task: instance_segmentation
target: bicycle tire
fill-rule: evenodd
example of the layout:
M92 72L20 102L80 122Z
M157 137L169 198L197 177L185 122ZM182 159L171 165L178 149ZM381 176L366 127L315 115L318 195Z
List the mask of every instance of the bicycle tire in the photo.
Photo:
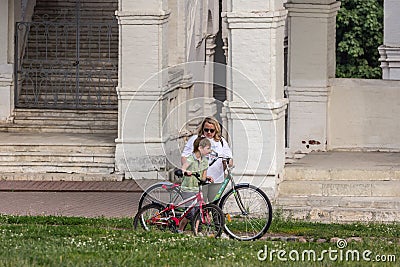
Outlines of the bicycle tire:
M154 216L158 216L156 215L161 212L164 208L161 204L156 203L153 203L146 205L140 209L138 211L134 218L134 222L133 223L134 229L137 229L139 225L145 230L148 231L161 230L165 230L166 228L167 227L158 225L150 223L150 219ZM163 216L161 213L161 217Z
M153 203L158 203L164 206L165 206L170 203L178 204L179 202L183 201L182 193L180 189L179 188L175 188L169 189L169 191L162 187L165 185L172 185L172 183L164 182L160 182L162 183L157 183L151 186L143 192L143 193L140 198L138 206L138 209L140 209L144 206Z
M199 208L196 212L191 223L192 230L195 236L204 236L217 238L220 237L223 231L224 223L224 215L221 209L217 205L213 204L206 204L202 209L205 216L205 222L202 224L201 211Z
M219 205L223 212L225 217L225 221L224 230L226 234L235 239L245 241L255 240L261 238L269 229L272 219L272 207L269 199L265 193L260 189L252 185L246 184L239 184L234 187L234 189L229 190L222 198ZM242 202L245 212L244 214L239 206L240 204L238 201Z

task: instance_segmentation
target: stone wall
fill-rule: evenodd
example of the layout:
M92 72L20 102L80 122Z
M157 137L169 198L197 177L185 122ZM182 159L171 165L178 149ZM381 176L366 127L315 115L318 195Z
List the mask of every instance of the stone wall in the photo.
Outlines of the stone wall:
M328 119L328 150L359 150L400 151L400 121L399 117L400 111L400 81L356 79L333 79L329 98Z

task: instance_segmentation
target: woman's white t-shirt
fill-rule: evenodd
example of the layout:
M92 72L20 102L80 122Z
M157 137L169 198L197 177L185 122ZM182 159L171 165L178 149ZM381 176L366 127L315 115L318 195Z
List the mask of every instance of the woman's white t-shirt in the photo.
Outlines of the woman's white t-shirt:
M221 138L223 142L219 141L215 141L214 139L209 139L211 143L211 149L219 154L218 155L218 156L229 157L227 158L232 158L232 152L227 142L224 138ZM218 159L213 165L209 166L208 170L207 171L207 175L213 177L215 183L222 183L224 179L224 171L223 166L222 159ZM193 150L193 146L194 142L198 136L194 134L188 141L185 146L181 155L182 157L186 157L192 154Z

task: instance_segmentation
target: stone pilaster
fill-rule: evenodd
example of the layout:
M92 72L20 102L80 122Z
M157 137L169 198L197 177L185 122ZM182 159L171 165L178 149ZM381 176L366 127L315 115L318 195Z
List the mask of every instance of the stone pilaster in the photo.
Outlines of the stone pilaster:
M156 178L164 174L166 162L165 153L163 153L162 123L161 118L163 96L168 77L167 72L161 70L166 68L168 60L167 55L167 28L169 13L166 0L153 1L134 1L122 0L116 13L119 23L119 79L117 88L119 104L119 124L118 137L116 141L116 172L125 173L125 178Z
M233 149L236 167L234 173L240 181L247 181L267 189L271 198L275 193L276 179L283 169L285 152L284 145L284 112L287 103L283 96L284 85L283 80L283 44L286 13L281 1L233 1L226 8L223 16L230 34L228 41L229 47L227 73L228 100L225 104L227 122Z
M288 83L287 91L289 100L289 136L289 153L307 153L313 150L326 150L327 134L327 108L329 89L329 79L335 77L335 47L336 25L336 15L341 3L334 0L289 0L286 6L288 10Z
M215 34L210 34L205 40L205 64L204 73L205 79L204 90L205 94L204 103L204 116L215 116L217 110L215 101L213 97L214 73L214 57L216 44L215 43Z
M398 15L400 12L400 2L396 0L384 0L384 40L383 45L379 47L380 59L382 71L382 78L390 80L400 80L400 34L399 30L400 26L400 20L398 19Z
M14 100L13 99L13 85L13 67L11 59L9 52L12 51L13 45L13 34L9 34L13 29L14 21L13 6L11 1L5 0L0 0L0 6L2 7L0 10L0 77L0 121L5 121L10 118ZM8 5L10 1L11 5Z

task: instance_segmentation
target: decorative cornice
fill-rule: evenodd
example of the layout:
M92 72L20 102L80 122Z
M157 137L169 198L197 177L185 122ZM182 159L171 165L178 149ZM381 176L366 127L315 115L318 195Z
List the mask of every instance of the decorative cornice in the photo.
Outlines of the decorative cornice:
M266 29L279 27L284 26L287 14L287 10L282 10L278 11L267 11L251 12L222 12L222 16L227 23L227 27L230 29L259 28Z
M157 11L151 10L152 11L140 10L137 10L133 11L116 11L115 14L116 15L118 19L118 23L122 25L159 25L167 23L171 12L170 10L161 10Z
M286 3L285 6L288 10L288 16L291 17L305 17L322 18L326 18L336 16L337 13L340 8L341 3L339 2L334 2L330 4L316 4L290 3Z
M286 89L287 94L290 102L326 102L328 101L328 97L330 90L331 86L323 87L298 87L288 86Z
M256 102L248 103L233 101L227 101L223 103L225 107L227 112L226 111L227 118L231 119L250 120L266 121L277 120L284 116L286 108L288 103L288 99L284 98L277 101L265 102Z
M382 45L378 47L378 48L380 55L379 61L381 62L381 67L395 67L399 68L400 66L400 47L393 47Z
M164 92L160 91L151 91L137 90L130 88L125 88L117 87L116 89L119 101L120 100L131 100L152 101L156 101L161 99Z

